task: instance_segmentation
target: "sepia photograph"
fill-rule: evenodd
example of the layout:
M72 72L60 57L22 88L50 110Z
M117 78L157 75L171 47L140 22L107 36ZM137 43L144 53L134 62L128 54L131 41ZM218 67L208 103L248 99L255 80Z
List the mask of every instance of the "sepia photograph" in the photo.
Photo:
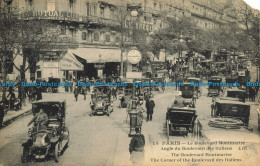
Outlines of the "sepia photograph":
M0 0L0 166L207 166L260 166L260 96L258 92L260 84L260 3L256 0Z

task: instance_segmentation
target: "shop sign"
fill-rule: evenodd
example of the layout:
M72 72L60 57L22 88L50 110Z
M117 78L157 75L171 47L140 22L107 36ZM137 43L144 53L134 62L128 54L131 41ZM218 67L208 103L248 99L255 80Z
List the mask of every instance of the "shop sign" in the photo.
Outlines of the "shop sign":
M141 79L142 77L142 72L126 72L126 78L135 79Z
M245 76L245 71L238 71L238 76Z
M94 67L97 69L103 69L105 66L105 64L94 64Z
M75 70L76 72L76 70L81 71L83 70L83 65L81 65L78 63L70 59L64 57L60 62L61 71L62 70L66 70L71 71Z
M58 68L59 66L58 62L44 62L43 66L47 68Z
M52 19L56 19L73 20L77 20L79 19L79 15L71 12L63 11L51 11L45 10L42 10L38 11L28 11L24 13L24 17L27 18L37 18Z

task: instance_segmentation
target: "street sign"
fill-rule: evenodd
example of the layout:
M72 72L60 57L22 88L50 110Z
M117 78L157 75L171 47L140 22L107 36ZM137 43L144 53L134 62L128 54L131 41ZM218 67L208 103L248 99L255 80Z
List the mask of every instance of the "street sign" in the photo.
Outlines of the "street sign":
M142 72L126 72L126 78L139 79L143 78L142 77Z

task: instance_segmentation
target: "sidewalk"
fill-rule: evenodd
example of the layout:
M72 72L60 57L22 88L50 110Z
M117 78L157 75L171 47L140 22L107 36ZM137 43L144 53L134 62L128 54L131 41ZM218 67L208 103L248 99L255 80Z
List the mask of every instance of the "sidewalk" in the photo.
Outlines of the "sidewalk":
M3 125L6 126L8 125L20 117L31 114L31 112L32 104L28 102L27 101L25 107L23 104L22 109L21 109L17 111L13 110L8 110L3 119Z
M115 166L131 166L132 164L131 159L130 161L129 145L132 137L128 137L128 134L124 133L125 132L120 132L118 137L118 141L116 149L116 153L114 157L114 161L113 164ZM145 137L145 149L144 147L145 153L145 161L144 165L149 165L150 155L152 152L150 143L148 135L148 133L146 130L142 130ZM145 124L146 123L142 124L145 125Z

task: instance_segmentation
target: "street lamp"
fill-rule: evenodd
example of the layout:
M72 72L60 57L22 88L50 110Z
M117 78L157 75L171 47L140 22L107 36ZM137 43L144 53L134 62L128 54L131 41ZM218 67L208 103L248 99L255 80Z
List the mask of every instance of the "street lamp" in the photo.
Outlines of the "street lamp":
M136 10L132 10L131 13L132 18L133 17L137 17L138 13L138 11Z
M141 7L137 5L134 5L134 4L130 6L128 4L127 7L128 11L131 11L130 14L132 17L137 17L138 15L138 9L142 8ZM121 49L121 62L120 67L121 65L120 73L120 77L123 77L123 71L124 67L123 64L124 66L123 61L124 44L122 43L123 41L123 34L121 34L121 47L120 45ZM123 27L124 23L121 23L121 27L122 29L126 27ZM122 31L121 33L123 33ZM134 27L134 24L133 25Z

